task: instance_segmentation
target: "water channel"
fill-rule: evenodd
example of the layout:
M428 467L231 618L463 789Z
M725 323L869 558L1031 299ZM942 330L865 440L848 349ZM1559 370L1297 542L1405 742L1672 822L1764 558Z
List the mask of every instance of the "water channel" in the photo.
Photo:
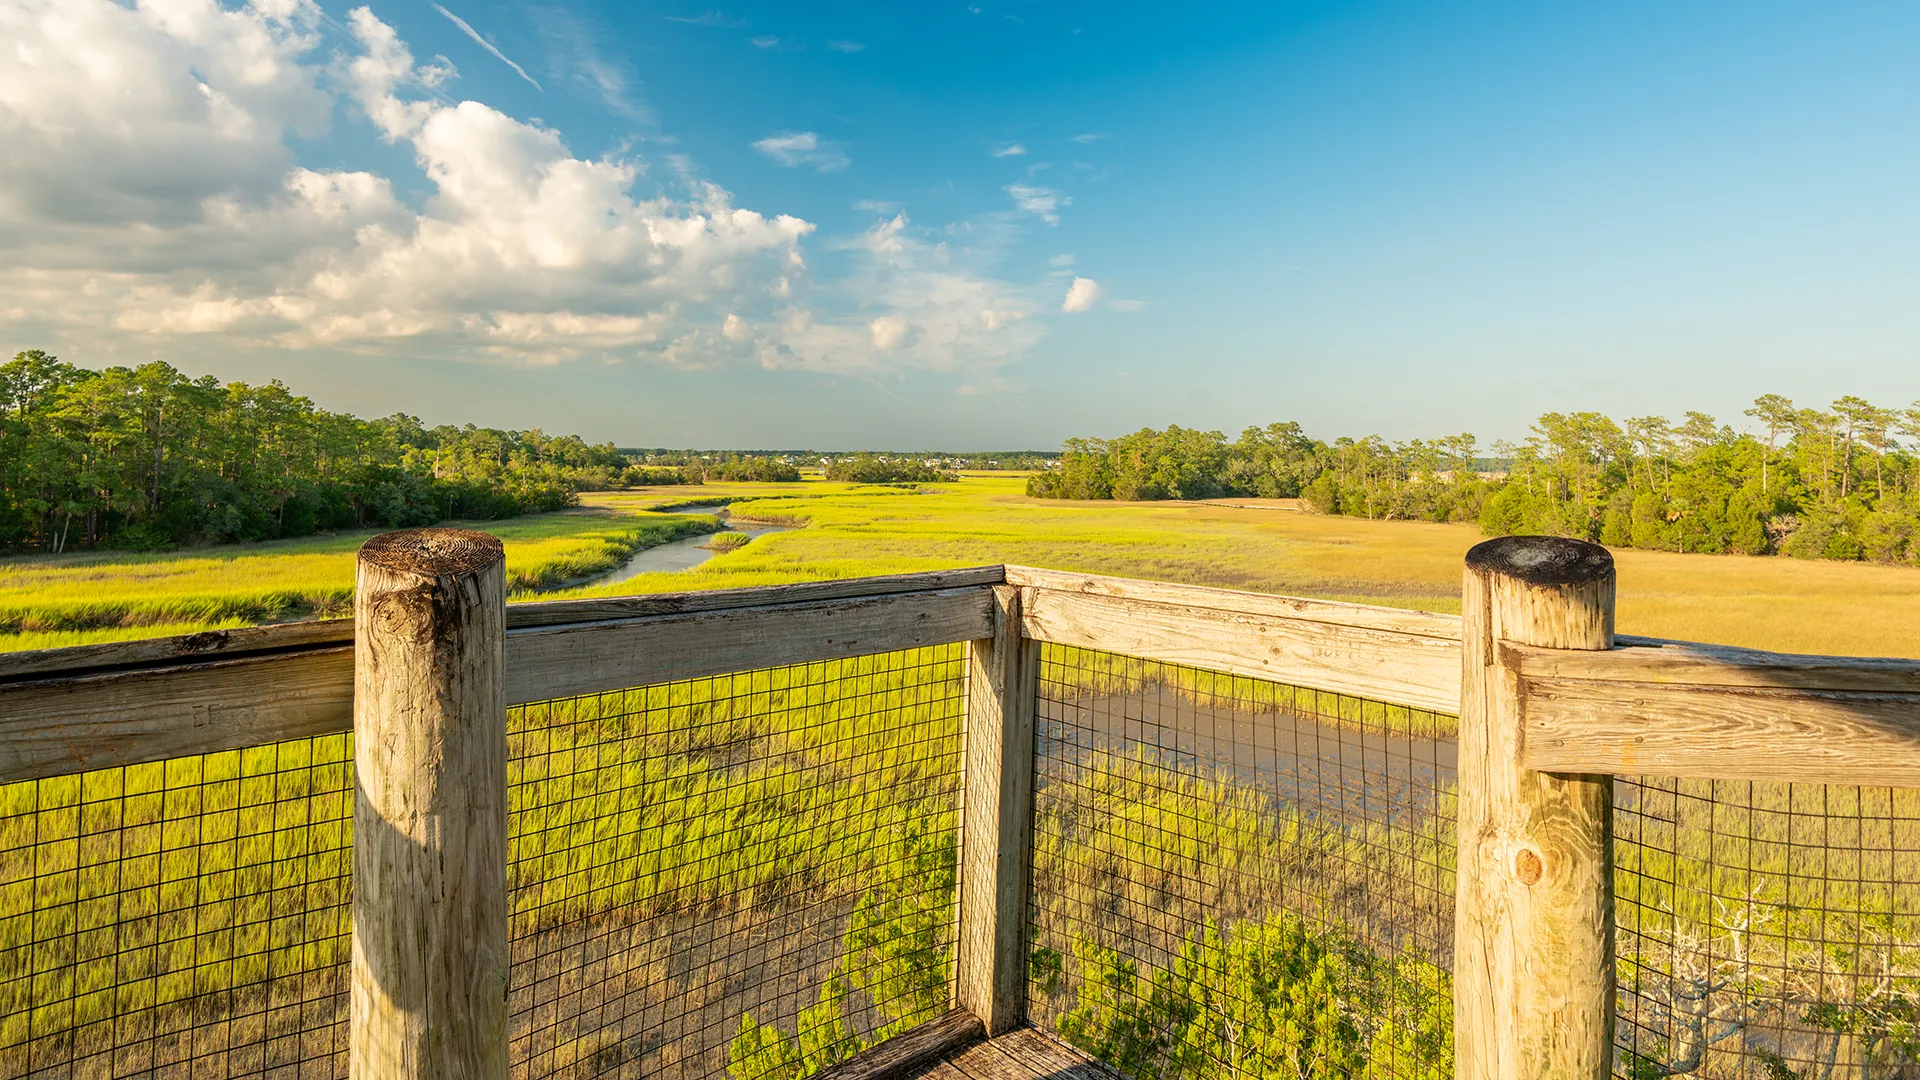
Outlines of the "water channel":
M706 534L686 537L637 551L623 565L582 584L601 585L622 582L646 573L681 572L703 563L718 553L708 546L717 534ZM677 507L668 512L677 514L712 515L726 525L728 531L752 539L772 533L788 531L790 526L731 521L726 503L711 503Z

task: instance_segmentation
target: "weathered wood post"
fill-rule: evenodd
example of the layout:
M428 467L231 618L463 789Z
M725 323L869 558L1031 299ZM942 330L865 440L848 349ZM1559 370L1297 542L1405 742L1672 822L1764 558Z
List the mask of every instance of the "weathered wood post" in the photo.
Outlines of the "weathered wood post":
M355 594L354 726L356 783L349 1069L354 1080L507 1080L506 717L504 689L504 567L501 541L484 533L424 528L375 536L360 549Z
M1039 645L1021 635L1019 589L1009 586L995 586L994 637L969 642L964 761L963 856L956 972L957 1003L981 1020L991 1037L1013 1030L1025 1023L1027 883L1031 842L1034 763L1034 714Z
M1562 649L1607 650L1613 641L1615 578L1612 556L1601 546L1554 537L1506 537L1478 544L1466 556L1463 601L1463 675L1459 738L1458 865L1455 960L1456 1076L1462 1080L1600 1080L1611 1074L1615 979L1611 843L1611 776L1536 773L1522 767L1523 706L1516 677L1500 662L1501 642Z

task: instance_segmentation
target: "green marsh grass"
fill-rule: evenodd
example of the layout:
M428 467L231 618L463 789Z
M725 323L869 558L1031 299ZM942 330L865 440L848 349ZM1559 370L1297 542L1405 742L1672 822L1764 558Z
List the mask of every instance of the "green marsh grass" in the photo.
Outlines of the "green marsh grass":
M165 553L95 553L67 556L32 556L0 560L0 650L44 647L34 635L63 632L62 645L158 636L213 627L350 614L355 554L370 532ZM518 518L496 523L453 523L486 528L505 541L509 590L523 595L609 570L641 548L721 528L711 517L588 509Z
M492 530L506 541L515 588L529 590L573 581L617 564L636 541L626 531L661 520L653 508L724 500L736 517L798 526L679 573L645 574L613 585L569 589L557 595L596 596L781 584L1004 562L1447 612L1457 611L1462 558L1482 536L1471 526L1330 517L1253 504L1068 502L1027 499L1019 476L979 475L925 488L869 487L812 480L789 484L721 484L585 494L581 510L469 526ZM93 554L0 558L0 649L8 631L89 630L238 619L255 622L344 612L349 604L353 553L366 533L159 554ZM1618 626L1622 632L1798 652L1920 657L1920 623L1903 617L1920 599L1920 572L1901 567L1731 556L1684 555L1629 550L1615 553L1620 570Z

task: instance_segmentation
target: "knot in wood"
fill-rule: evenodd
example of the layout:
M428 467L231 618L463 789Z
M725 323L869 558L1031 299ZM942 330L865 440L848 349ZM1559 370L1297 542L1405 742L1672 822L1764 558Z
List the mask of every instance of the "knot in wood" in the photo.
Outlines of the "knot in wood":
M389 532L372 537L360 548L359 561L390 571L428 576L456 576L475 573L504 559L503 543L494 536L482 532L447 528L425 528Z
M1530 886L1535 884L1542 878L1544 866L1540 855L1530 848L1522 848L1514 857L1513 868L1515 876L1521 883Z
M1507 576L1535 586L1575 585L1610 577L1614 570L1613 558L1607 549L1599 545L1563 537L1547 536L1507 536L1483 542L1471 548L1466 557L1466 565L1476 571Z

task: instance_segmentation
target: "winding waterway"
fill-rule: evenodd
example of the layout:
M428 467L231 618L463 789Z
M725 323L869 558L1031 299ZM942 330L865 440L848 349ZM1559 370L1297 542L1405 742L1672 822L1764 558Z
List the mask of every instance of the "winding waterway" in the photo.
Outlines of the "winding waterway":
M703 563L719 553L707 546L717 534L704 534L683 538L637 551L622 565L582 584L601 585L622 582L646 573L681 572ZM726 503L697 504L674 508L670 513L685 514L714 515L725 523L728 531L753 539L771 533L788 531L789 526L730 521Z

